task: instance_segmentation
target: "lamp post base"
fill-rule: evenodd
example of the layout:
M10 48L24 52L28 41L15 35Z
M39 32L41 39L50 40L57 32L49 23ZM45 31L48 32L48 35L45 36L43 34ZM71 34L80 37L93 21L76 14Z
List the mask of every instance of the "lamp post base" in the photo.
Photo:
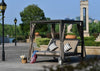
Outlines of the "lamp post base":
M5 52L3 50L2 55L2 61L5 61Z

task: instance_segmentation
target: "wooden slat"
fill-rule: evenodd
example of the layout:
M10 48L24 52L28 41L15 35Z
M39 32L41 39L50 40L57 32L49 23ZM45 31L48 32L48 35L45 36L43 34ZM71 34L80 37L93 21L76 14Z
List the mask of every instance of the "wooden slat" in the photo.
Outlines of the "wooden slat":
M81 36L81 31L80 24L77 24L77 28L79 33L80 38Z
M78 23L83 22L81 21L69 20L51 20L45 21L47 20L43 20L39 21L32 21L31 23L44 24L46 24L57 23L57 24L61 22L62 21L64 23L70 24L70 23L74 24L77 23L80 24Z
M52 24L51 27L51 35L54 40L55 37L55 24Z
M59 24L59 34L60 38L59 36L60 42L60 57L62 60L63 61L64 59L64 45L63 40L62 36L63 38L62 34L64 29L64 23L61 21L60 23L62 24ZM63 62L62 62L62 63L63 63Z
M66 24L64 24L62 32L62 40L64 43L64 37L66 26Z
M34 50L33 43L33 38L35 31L35 24L30 24L30 45L28 58L29 60L31 58L31 54L32 54Z
M86 55L86 53L84 43L84 32L83 27L84 29L83 25L83 21L81 24L81 36L82 42L81 47L82 47L81 51L82 55L81 55L83 59Z

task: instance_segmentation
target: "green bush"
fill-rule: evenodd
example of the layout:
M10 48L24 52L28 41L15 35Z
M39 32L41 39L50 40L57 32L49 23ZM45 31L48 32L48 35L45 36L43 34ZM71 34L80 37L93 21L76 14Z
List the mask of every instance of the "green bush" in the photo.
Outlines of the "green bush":
M95 42L95 39L92 35L91 37L84 37L84 40L85 46L100 46L100 42ZM80 37L77 37L77 39L80 39Z
M96 39L92 36L90 37L84 37L84 40L87 41L94 41Z
M67 33L67 35L77 35L74 33Z
M25 37L23 36L17 36L16 39L19 40L25 40Z
M49 38L36 38L37 47L38 45L40 48L40 45L48 45L48 44L50 40Z
M95 38L98 37L99 33L93 33L93 35Z
M95 38L93 36L91 37L84 37L84 40L85 46L100 46L100 42L95 42ZM44 45L48 45L48 44L50 40L50 38L36 38L36 40L37 46ZM77 37L77 39L80 39L80 37Z
M95 39L97 39L92 36L88 37L84 37L84 41L91 41L89 40L94 41ZM80 37L77 37L77 39L80 39Z

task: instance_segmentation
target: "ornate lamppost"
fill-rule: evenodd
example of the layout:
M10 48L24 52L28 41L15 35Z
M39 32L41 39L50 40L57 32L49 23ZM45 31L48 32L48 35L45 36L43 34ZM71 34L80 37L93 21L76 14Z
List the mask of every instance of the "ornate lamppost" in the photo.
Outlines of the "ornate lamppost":
M3 1L5 0L2 0L1 4L0 2L0 7L2 15L2 61L5 61L5 56L4 43L4 14L7 6L5 2Z
M15 25L15 47L16 45L16 27L17 19L15 17L14 21Z

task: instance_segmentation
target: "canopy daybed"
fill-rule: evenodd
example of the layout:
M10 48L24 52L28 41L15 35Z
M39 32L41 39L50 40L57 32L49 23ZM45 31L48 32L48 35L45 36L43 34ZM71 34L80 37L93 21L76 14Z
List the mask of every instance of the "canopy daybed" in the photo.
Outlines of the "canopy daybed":
M59 41L55 42L59 44L59 51L46 51L42 52L44 51L40 52L42 51L35 53L39 56L48 56L59 57L62 65L63 63L63 59L64 61L65 56L69 56L80 55L83 59L85 55L84 39L83 33L84 35L83 28L83 21L79 21L69 20L51 20L45 21L41 20L43 21L34 21L30 22L30 43L29 54L29 58L31 58L32 53L34 50L33 43L33 39L35 31L35 28L36 24L41 24L45 25L46 24L50 24L51 26L51 33L52 39L55 39L54 32L55 34L55 25L58 24L59 24ZM64 39L64 35L66 26L66 24L77 24L77 26L80 38L81 38L81 40L73 39ZM74 52L69 52L69 51L66 53L64 53L64 45L65 43L69 43L71 46L72 47L74 48ZM81 53L78 53L77 51L77 47L78 43L81 43ZM68 40L66 42L63 40Z

